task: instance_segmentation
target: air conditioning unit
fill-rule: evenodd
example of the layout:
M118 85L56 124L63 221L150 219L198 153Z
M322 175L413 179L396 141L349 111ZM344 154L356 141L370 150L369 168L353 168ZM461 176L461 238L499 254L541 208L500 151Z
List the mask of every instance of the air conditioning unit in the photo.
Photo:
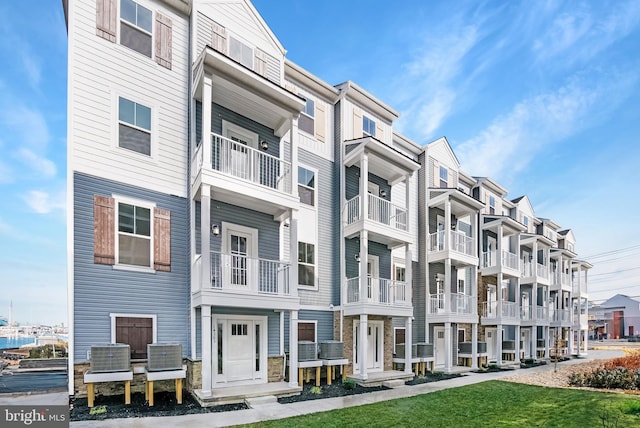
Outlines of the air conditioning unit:
M502 349L506 351L510 351L515 350L515 341L509 340L507 341L502 341Z
M398 358L406 358L405 346L404 342L403 344L396 344L396 352L395 357ZM412 357L418 356L417 355L417 344L413 344L411 348L412 350Z
M130 370L130 346L127 344L107 344L101 345L91 346L90 370L94 373L127 371Z
M182 369L182 344L164 344L156 343L156 344L147 344L147 354L148 358L147 369L149 371L165 371L178 370Z
M312 361L318 359L317 354L317 346L316 342L306 341L298 341L298 361Z
M477 352L480 353L487 353L487 343L485 342L478 342L477 345Z
M543 339L541 340L537 340L537 348L545 348L545 340Z
M417 347L417 351L415 355L420 358L433 357L433 344L429 343L417 343L415 346Z
M458 344L459 353L464 354L472 354L472 343L470 342L462 342Z
M344 358L344 346L343 342L331 340L329 341L324 341L319 343L320 347L320 359L325 359L329 360L340 359Z

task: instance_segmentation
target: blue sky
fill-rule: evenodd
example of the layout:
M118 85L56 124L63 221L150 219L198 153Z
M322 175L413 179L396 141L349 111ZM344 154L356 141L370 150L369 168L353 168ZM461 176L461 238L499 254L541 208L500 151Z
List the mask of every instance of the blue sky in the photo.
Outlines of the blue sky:
M433 1L346 1L254 0L254 4L288 52L289 58L333 85L352 79L402 114L395 128L421 145L445 135L469 174L491 176L508 189L512 198L528 194L539 217L551 218L564 227L573 229L578 241L577 249L581 256L612 253L591 259L595 266L590 273L590 297L598 301L619 292L640 297L640 204L634 188L640 181L640 1L565 2ZM10 300L14 303L14 318L21 322L66 323L65 141L66 137L66 34L60 1L0 2L0 53L4 61L0 71L0 190L4 196L0 209L0 315L8 316Z

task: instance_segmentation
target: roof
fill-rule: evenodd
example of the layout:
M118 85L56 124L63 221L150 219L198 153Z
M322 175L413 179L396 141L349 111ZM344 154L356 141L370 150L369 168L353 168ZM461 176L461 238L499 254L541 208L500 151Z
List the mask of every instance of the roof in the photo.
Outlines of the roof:
M350 98L384 119L391 123L399 117L399 113L395 110L352 81L350 80L334 86L335 88L340 91L342 95Z

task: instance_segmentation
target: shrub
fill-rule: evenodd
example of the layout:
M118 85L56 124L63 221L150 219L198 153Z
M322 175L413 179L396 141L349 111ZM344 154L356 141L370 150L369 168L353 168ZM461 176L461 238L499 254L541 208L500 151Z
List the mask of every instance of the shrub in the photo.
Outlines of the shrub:
M356 380L354 380L350 378L344 378L342 382L342 387L348 390L355 389L357 385L355 381Z
M314 386L310 388L310 392L315 395L319 395L322 394L322 388L318 386Z
M604 363L603 367L608 370L612 370L619 367L623 367L632 370L637 371L640 367L640 352L636 352L626 356L613 359Z
M617 367L613 369L600 368L588 373L582 373L572 374L569 378L569 384L573 386L590 387L596 388L613 389L619 388L620 389L635 390L640 389L640 373L636 370L630 370L624 367Z

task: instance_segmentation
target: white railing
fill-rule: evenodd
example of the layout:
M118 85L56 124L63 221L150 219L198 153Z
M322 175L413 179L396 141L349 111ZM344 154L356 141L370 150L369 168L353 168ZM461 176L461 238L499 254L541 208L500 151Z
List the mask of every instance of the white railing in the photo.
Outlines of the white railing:
M525 305L521 307L520 314L520 319L524 321L529 321L533 319L533 306L531 305Z
M445 312L445 293L441 293L437 294L429 294L429 305L428 309L430 314L437 314Z
M481 315L486 318L497 318L497 303L496 301L493 301L489 302L482 302L482 313Z
M578 285L577 280L573 280L572 290L575 297L579 295L584 296L587 294L587 288L586 284L582 283Z
M536 275L539 277L544 278L548 278L549 276L549 271L547 267L547 266L537 263L536 264Z
M529 277L533 276L533 272L532 265L530 262L525 262L521 264L521 272L523 277Z
M497 256L496 251L490 251L488 252L483 252L482 255L482 267L485 268L496 266L497 262Z
M502 304L502 317L504 318L508 318L513 319L517 318L517 311L518 307L516 303L514 302L507 301L503 301Z
M445 249L444 240L444 231L438 231L429 235L428 244L429 251L442 251Z
M291 164L283 160L243 144L212 133L211 138L212 150L210 166L213 170L285 193L290 194L292 189L292 183ZM200 156L201 146L194 154ZM192 165L192 178L194 172L197 174ZM210 165L206 160L205 168Z
M452 294L452 306L451 308L452 312L459 314L473 314L473 296L461 293Z
M548 310L546 307L542 306L536 306L536 319L540 321L548 321Z
M473 239L462 232L458 231L450 231L450 238L451 250L468 255L473 256L474 254L474 250Z
M407 231L407 210L396 205L386 200L368 193L368 219L391 227L397 230ZM347 224L351 224L361 219L360 206L360 197L359 195L347 201L345 208L345 219Z
M571 285L571 278L570 274L564 273L562 273L561 276L561 284L564 285Z
M409 286L406 282L393 280L382 278L377 278L367 277L367 296L361 296L360 289L360 277L346 279L347 293L347 304L364 303L369 303L385 305L392 305L405 306L411 304L411 291Z
M571 322L571 310L567 309L555 309L554 313L553 314L553 321L567 323Z
M549 273L551 274L550 282L552 286L556 286L559 285L559 281L558 277L559 273L557 271L553 271Z
M289 272L290 264L278 261L254 258L250 258L244 255L224 254L217 252L211 252L211 287L215 289L245 291L252 293L286 295L290 295Z
M520 269L519 268L519 260L517 255L506 250L502 250L502 263L504 267L516 270Z

